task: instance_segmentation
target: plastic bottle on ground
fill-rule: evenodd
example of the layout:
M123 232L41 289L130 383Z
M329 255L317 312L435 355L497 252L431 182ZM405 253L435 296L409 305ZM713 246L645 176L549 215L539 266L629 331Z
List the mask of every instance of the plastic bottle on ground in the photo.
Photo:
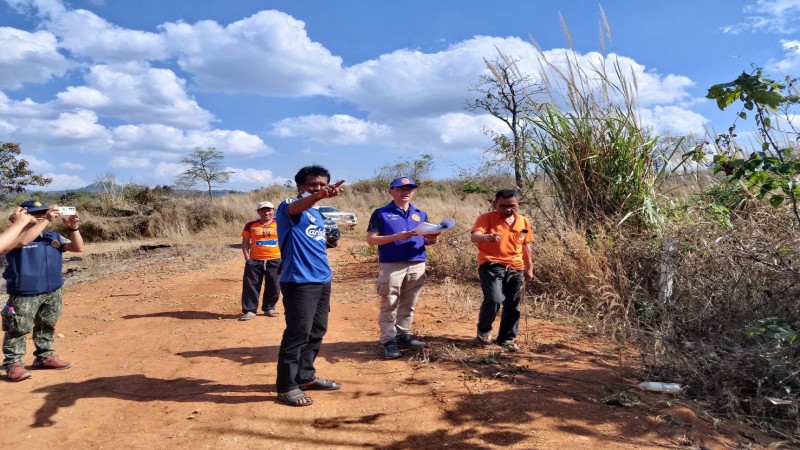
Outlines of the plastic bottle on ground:
M637 387L643 390L658 392L664 392L673 394L677 394L681 392L682 389L679 383L673 383L655 382L649 381L651 382L642 382L637 385Z

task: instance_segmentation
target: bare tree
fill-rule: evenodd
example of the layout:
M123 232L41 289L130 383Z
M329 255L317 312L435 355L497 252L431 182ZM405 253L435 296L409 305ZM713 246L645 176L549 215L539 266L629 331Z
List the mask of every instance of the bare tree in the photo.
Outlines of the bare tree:
M490 149L502 155L513 163L515 182L518 189L522 188L523 176L527 168L524 156L527 139L530 133L529 124L525 119L525 110L533 104L532 96L543 91L530 74L521 74L516 64L520 59L503 57L492 61L484 60L491 73L481 75L479 83L470 86L469 90L479 94L476 98L467 102L465 109L469 111L485 111L505 124L511 136L486 128L485 132L492 138L495 145Z
M227 183L230 177L231 171L227 171L222 168L223 153L212 147L204 149L197 147L190 153L179 161L183 164L189 165L190 167L176 177L176 184L182 185L193 186L198 182L202 181L207 185L209 197L213 200L212 190L212 186Z
M22 151L18 143L2 142L0 145L0 193L24 192L26 187L34 185L44 186L50 183L53 179L34 174L29 168L27 161L18 157Z
M403 176L409 177L417 183L422 183L428 179L434 167L433 155L429 154L421 154L419 158L402 160L392 163L385 164L377 173L379 178L390 180L396 177Z
M93 184L101 190L101 195L107 204L112 205L118 205L122 203L123 197L123 190L117 183L116 175L111 171L106 171L106 172L94 178Z

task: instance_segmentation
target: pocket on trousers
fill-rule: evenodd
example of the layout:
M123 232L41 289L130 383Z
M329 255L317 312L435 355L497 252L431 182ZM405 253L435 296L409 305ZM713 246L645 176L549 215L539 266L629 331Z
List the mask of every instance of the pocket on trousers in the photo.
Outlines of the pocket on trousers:
M21 332L31 332L29 330L20 329L25 327L20 322L20 318L16 315L10 316L2 315L2 331L7 332L14 334Z
M388 275L381 274L378 275L376 282L376 290L378 295L383 296L388 296L390 293L390 276Z

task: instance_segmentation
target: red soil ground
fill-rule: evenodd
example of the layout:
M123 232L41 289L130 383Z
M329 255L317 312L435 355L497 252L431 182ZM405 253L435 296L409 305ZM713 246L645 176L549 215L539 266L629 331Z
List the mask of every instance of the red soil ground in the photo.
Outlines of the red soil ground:
M0 382L0 440L6 448L143 448L431 449L552 448L718 448L759 445L728 426L715 430L707 416L685 399L636 391L637 355L615 352L616 345L588 335L575 328L530 317L521 326L522 353L511 355L473 345L476 304L458 300L459 287L443 280L430 280L421 297L415 321L416 330L430 343L428 349L386 362L377 341L377 297L374 292L375 258L359 256L348 250L364 244L359 237L345 236L340 247L329 252L335 272L330 326L317 365L320 376L344 383L342 391L314 393L315 405L296 409L275 402L275 361L284 324L283 316L239 322L242 261L236 238L211 246L209 252L170 249L139 260L125 261L125 270L116 270L109 261L107 275L72 278L65 290L64 315L59 323L56 348L60 357L74 362L74 367L64 371L35 371L32 378L19 383ZM80 273L90 258L66 264Z

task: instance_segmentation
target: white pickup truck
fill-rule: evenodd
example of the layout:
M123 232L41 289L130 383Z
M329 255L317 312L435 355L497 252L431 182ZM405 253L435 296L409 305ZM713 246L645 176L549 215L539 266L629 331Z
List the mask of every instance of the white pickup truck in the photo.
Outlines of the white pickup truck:
M340 226L344 226L350 229L354 229L358 222L356 214L341 211L334 207L330 206L320 206L319 211L324 217L338 223Z

